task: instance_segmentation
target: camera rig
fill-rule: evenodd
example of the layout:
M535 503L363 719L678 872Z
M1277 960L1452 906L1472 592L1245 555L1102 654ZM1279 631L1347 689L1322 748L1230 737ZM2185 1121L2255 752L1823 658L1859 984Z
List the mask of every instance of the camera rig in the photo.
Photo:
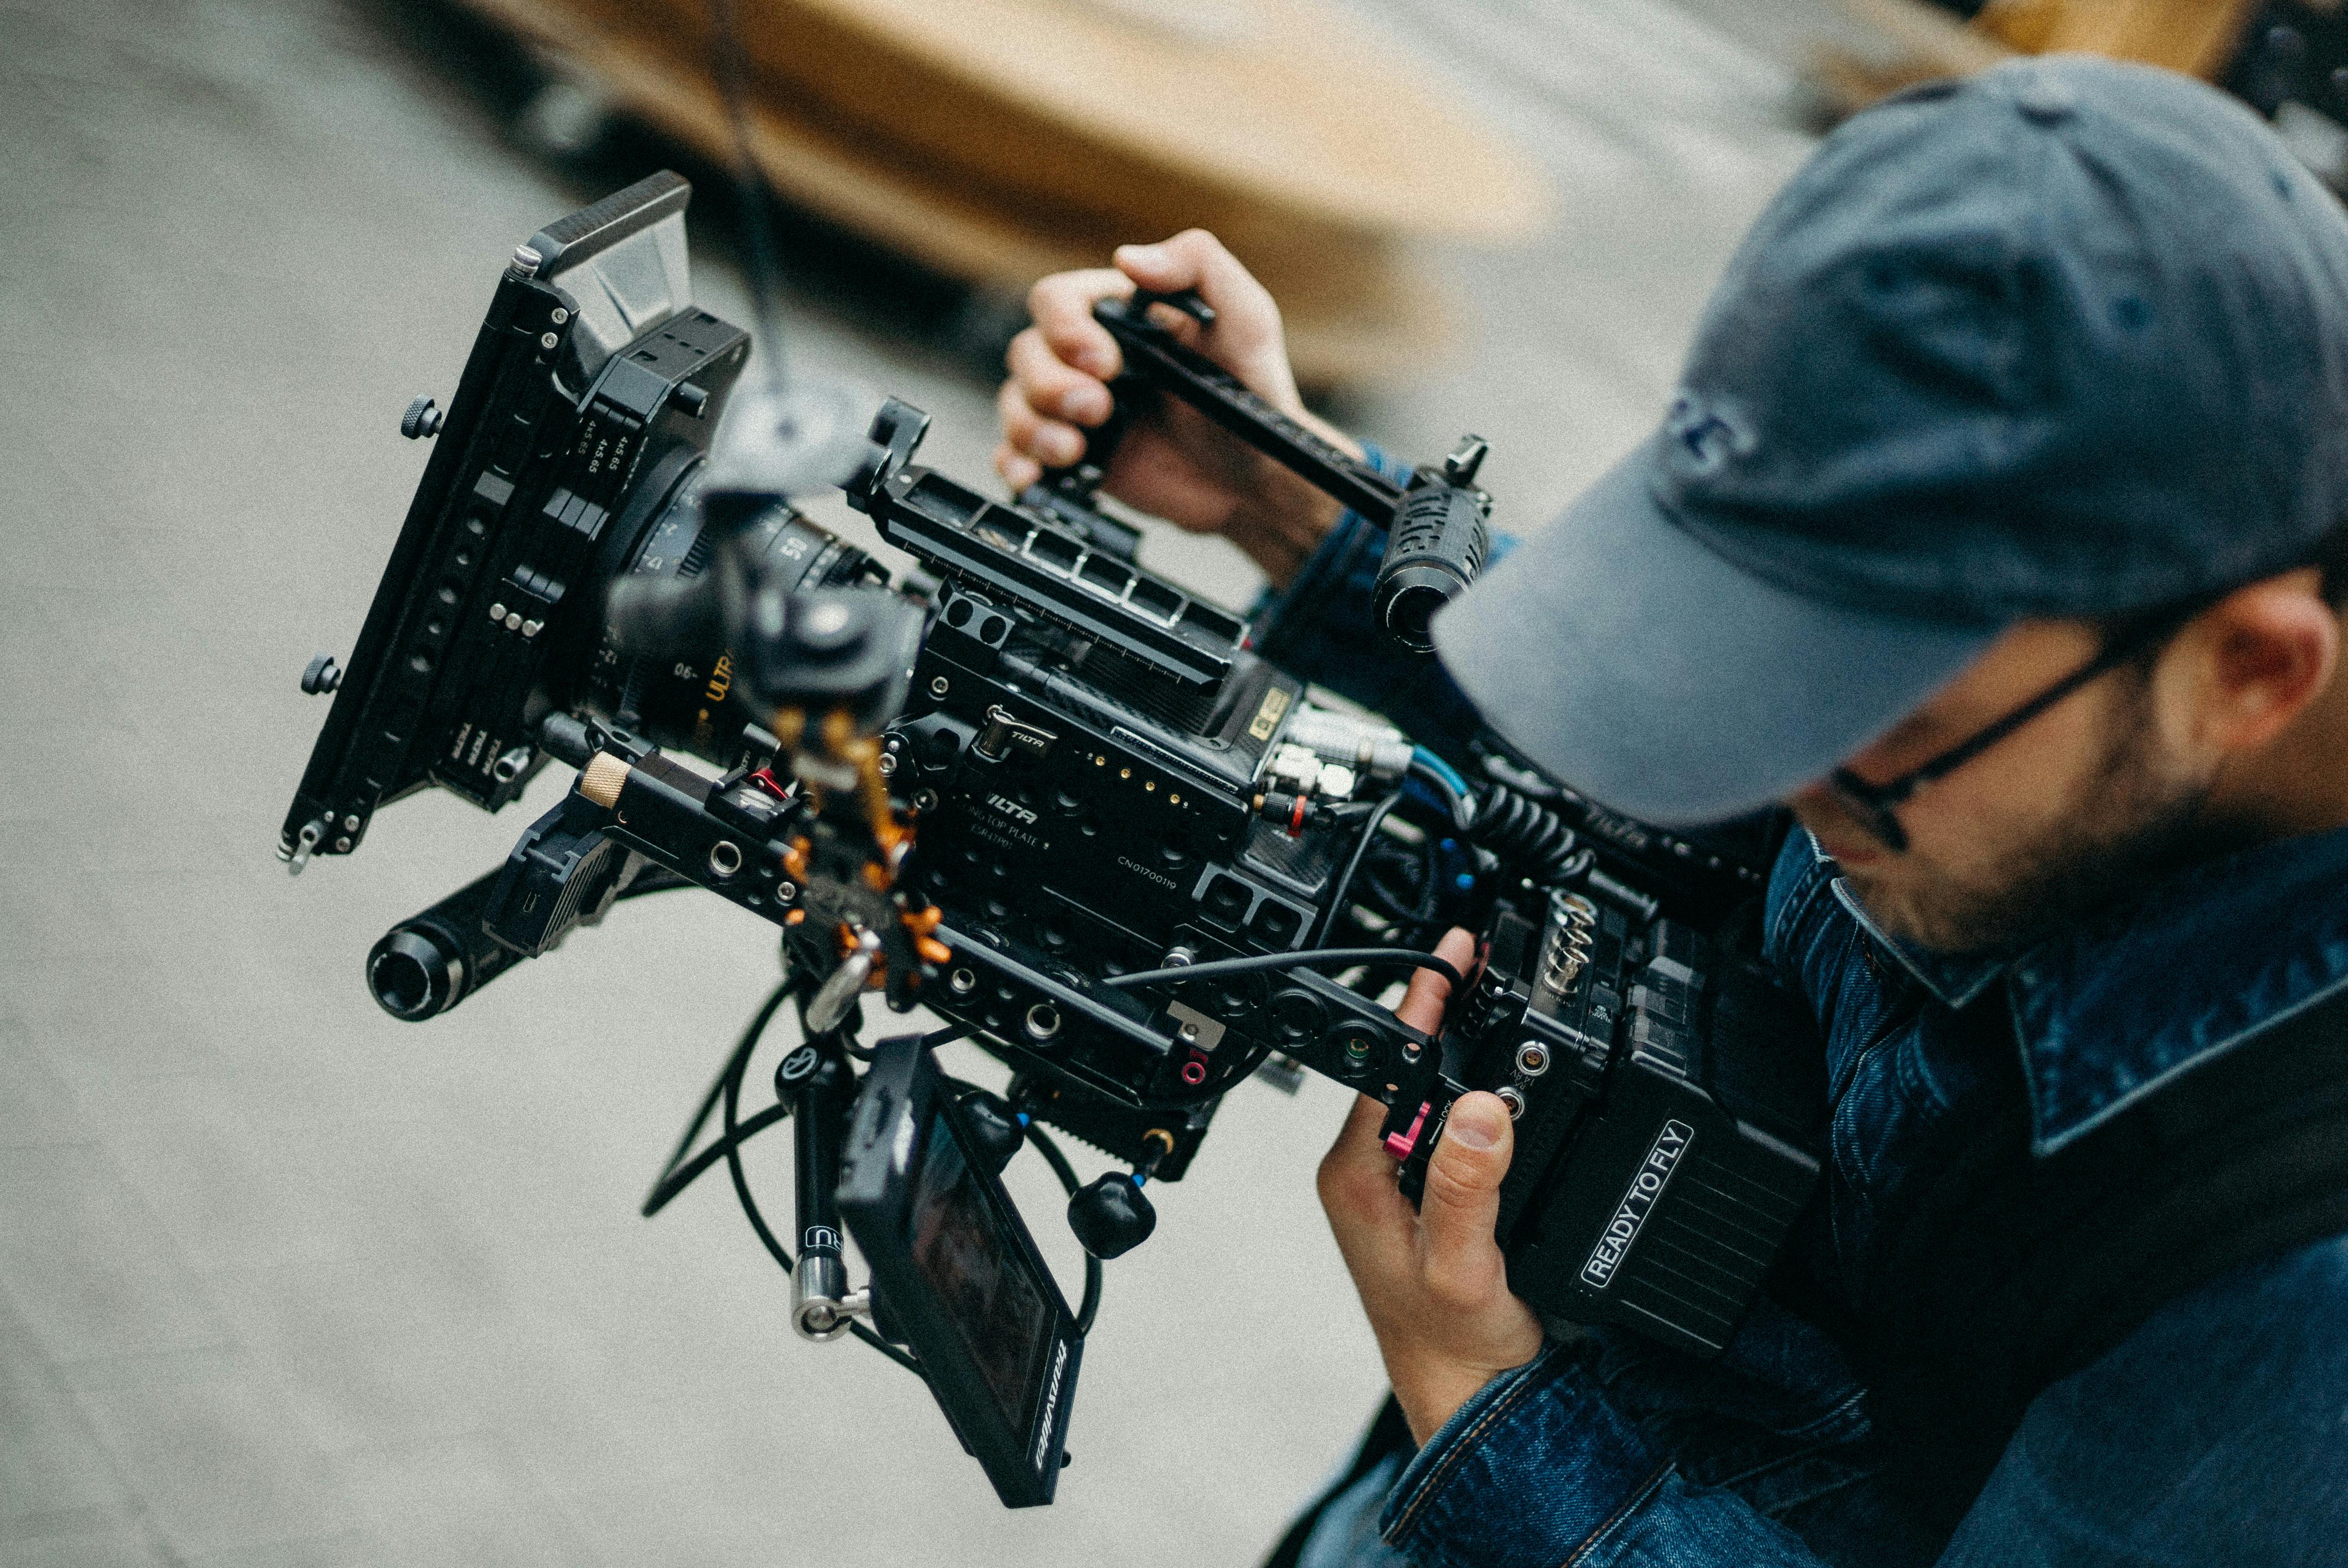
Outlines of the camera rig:
M760 1236L794 1276L794 1324L810 1338L855 1332L920 1371L1007 1503L1048 1501L1099 1266L1150 1234L1143 1184L1185 1173L1224 1093L1249 1078L1319 1071L1385 1104L1385 1142L1414 1194L1450 1103L1472 1087L1498 1091L1520 1123L1499 1226L1515 1290L1565 1319L1622 1324L1700 1355L1725 1346L1815 1182L1821 1091L1805 1075L1809 1025L1728 935L1766 863L1623 820L1526 770L1498 743L1441 759L1376 720L1333 709L1250 650L1246 623L1140 565L1135 530L1101 511L1094 496L1117 431L1153 397L1175 396L1390 532L1374 611L1395 640L1423 655L1432 611L1471 582L1488 550L1479 440L1398 484L1287 420L1152 318L1162 306L1212 323L1196 299L1142 296L1097 308L1125 353L1113 417L1078 466L1000 501L915 462L927 416L892 399L865 425L748 387L714 454L711 436L744 369L747 335L689 301L680 178L660 174L539 232L507 268L447 414L418 398L401 427L438 441L345 673L322 655L302 683L335 700L280 838L288 866L354 851L380 804L432 784L496 811L551 759L580 772L499 867L387 933L367 958L370 989L396 1017L433 1018L627 897L694 885L779 927L787 981L731 1058L644 1207L648 1214L722 1159ZM1085 1306L1068 1313L994 1174L1026 1142L1060 1172L1088 1262ZM863 998L929 1007L1013 1070L1003 1096L929 1083L928 1040L860 1041ZM1478 958L1434 1037L1405 1026L1375 998L1451 923L1479 932ZM797 1125L797 1249L773 1235L741 1176L740 1142L781 1119ZM789 505L828 480L934 579L916 597ZM777 1103L743 1121L738 1098L759 1028L788 998L805 1032L778 1073ZM1100 1149L1117 1168L1080 1184L1044 1124ZM842 1194L880 1295L848 1288ZM988 1358L989 1345L1047 1330L1066 1353ZM923 1188L914 1150L961 1173ZM722 1104L717 1142L691 1146Z

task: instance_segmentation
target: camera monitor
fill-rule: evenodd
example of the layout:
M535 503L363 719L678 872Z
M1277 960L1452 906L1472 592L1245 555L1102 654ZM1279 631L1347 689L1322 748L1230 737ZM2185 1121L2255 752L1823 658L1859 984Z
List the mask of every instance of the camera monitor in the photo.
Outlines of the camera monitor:
M916 1035L880 1041L851 1117L839 1194L840 1214L870 1264L876 1328L913 1351L941 1407L967 1450L979 1460L1006 1507L1046 1504L1054 1495L1083 1344L1073 1316L933 1057Z

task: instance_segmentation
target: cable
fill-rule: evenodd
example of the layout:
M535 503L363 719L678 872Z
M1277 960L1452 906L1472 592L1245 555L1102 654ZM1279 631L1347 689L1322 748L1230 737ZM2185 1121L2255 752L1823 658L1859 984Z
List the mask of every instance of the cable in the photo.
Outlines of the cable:
M1475 819L1469 832L1474 843L1547 886L1560 883L1588 866L1589 856L1578 855L1581 838L1556 811L1500 783L1488 784L1478 800Z
M614 902L623 901L651 894L700 886L692 880L648 860L639 871L635 878L614 895Z
M779 1102L743 1122L738 1116L739 1091L749 1062L774 1014L789 994L788 982L778 986L753 1017L666 1163L640 1211L646 1218L654 1215L721 1159L726 1163L739 1204L753 1230L787 1275L795 1271L796 1260L768 1226L747 1183L739 1151L747 1139L788 1117L789 1105ZM862 1321L850 1320L850 1333L926 1381L926 1375L914 1358L885 1340ZM687 1153L715 1109L723 1106L722 1136L688 1160ZM923 1045L932 1048L969 1033L966 1025L951 1025L923 1037ZM1097 1293L1088 1277L1087 1301L1097 1301Z
M708 1167L724 1149L716 1143L695 1160L690 1173L680 1173L689 1150L720 1102L729 1078L738 1078L773 1015L789 993L787 982L777 986L746 1028L660 1173L639 1213L644 1217L653 1217ZM737 1137L745 1137L770 1123L757 1119L741 1130Z
M1315 946L1325 944L1330 938L1345 903L1345 897L1357 870L1386 816L1402 800L1402 793L1398 788L1383 799L1368 818L1350 856L1333 887L1332 897L1312 938Z
M1026 1122L1025 1132L1072 1195L1081 1185L1070 1163L1052 1138L1045 1132L1039 1122L1031 1116ZM1076 1315L1076 1328L1079 1335L1088 1334L1097 1312L1102 1291L1103 1272L1100 1259L1087 1252L1084 1253L1086 1283L1082 1300Z
M1020 1113L1025 1135L1036 1148L1061 1182L1065 1190L1073 1195L1082 1184L1071 1163L1035 1117L1028 1113ZM1085 1255L1086 1289L1076 1318L1078 1334L1088 1333L1098 1307L1102 1284L1101 1261L1087 1252ZM980 1086L948 1077L947 1085L965 1094L985 1091Z
M787 1274L794 1273L797 1260L768 1226L748 1187L739 1149L742 1134L738 1119L738 1102L741 1084L749 1056L744 1051L729 1065L730 1071L723 1081L723 1153L741 1207L753 1230Z
M757 1235L788 1276L794 1273L797 1262L770 1229L748 1186L738 1147L745 1134L737 1119L739 1089L750 1053L739 1053L722 1086L724 1091L724 1156L741 1210ZM861 1320L850 1318L847 1323L851 1334L926 1382L926 1373L913 1357L889 1342ZM747 1037L747 1043L755 1047L756 1036Z
M725 1155L727 1149L746 1142L757 1133L788 1117L789 1104L778 1102L742 1123L733 1140L715 1140L686 1162L683 1156L722 1097L726 1077L736 1070L731 1057L714 1082L686 1134L668 1161L639 1213L652 1218ZM932 1048L968 1035L968 1026L955 1024L924 1036L922 1044ZM786 989L781 987L753 1023L748 1037L753 1046ZM870 1049L847 1048L860 1060L870 1060Z
M1464 829L1468 825L1468 804L1472 798L1472 791L1465 777L1436 753L1423 746L1415 747L1408 771L1428 780L1449 798L1455 829Z
M1456 988L1462 983L1462 975L1452 964L1432 953L1393 948L1329 948L1212 960L1107 978L1101 983L1117 989L1177 980L1211 979L1228 975L1293 968L1325 964L1404 964L1444 974Z
M695 1156L691 1162L664 1177L647 1198L641 1213L645 1217L652 1217L734 1148L767 1128L788 1118L788 1104L778 1102L742 1123L737 1133L731 1138L714 1142Z
M772 197L752 149L747 86L744 77L745 48L741 33L739 0L713 0L713 67L735 144L736 176L749 256L753 302L767 361L766 367L769 382L778 394L785 384L780 314L780 270L767 208Z

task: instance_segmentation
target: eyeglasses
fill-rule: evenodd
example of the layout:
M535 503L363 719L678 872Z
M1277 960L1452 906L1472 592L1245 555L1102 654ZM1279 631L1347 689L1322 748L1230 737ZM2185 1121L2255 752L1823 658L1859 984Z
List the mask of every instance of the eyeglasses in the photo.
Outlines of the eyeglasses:
M2210 601L2198 600L2150 612L2115 630L2102 651L2086 664L1975 733L1897 777L1880 784L1870 784L1844 768L1837 768L1821 784L1825 792L1891 853L1906 852L1910 840L1895 809L1922 787L1971 762L2075 692L2174 634Z

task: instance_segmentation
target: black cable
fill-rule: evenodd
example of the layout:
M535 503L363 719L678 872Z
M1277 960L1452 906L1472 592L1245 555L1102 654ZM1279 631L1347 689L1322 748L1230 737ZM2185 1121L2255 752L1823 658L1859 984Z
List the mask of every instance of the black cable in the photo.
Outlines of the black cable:
M1415 755L1406 772L1417 778L1440 796L1447 807L1454 832L1467 831L1472 820L1471 802L1442 770L1430 765L1420 756Z
M1463 981L1459 971L1450 963L1432 953L1395 948L1365 947L1320 948L1220 959L1112 977L1100 983L1120 989L1179 980L1210 979L1229 975L1339 963L1350 965L1404 964L1441 973L1457 988Z
M722 1138L712 1142L686 1162L684 1154L723 1095L726 1076L736 1071L735 1059L730 1056L677 1148L668 1161L639 1213L652 1218L724 1156L728 1148L746 1142L757 1133L788 1117L788 1103L778 1102L742 1123L731 1143ZM788 989L779 987L746 1033L746 1040L753 1046ZM953 1025L923 1037L923 1044L932 1048L969 1034L968 1026ZM869 1061L870 1055L869 1049L849 1046L850 1053Z
M795 1272L796 1259L767 1225L748 1187L740 1154L739 1093L748 1058L745 1052L729 1064L730 1071L723 1081L723 1126L722 1157L726 1160L737 1198L754 1231L787 1275Z
M1070 1163L1035 1118L1030 1117L1024 1131L1072 1195L1081 1184ZM1079 1336L1088 1334L1097 1312L1102 1292L1103 1272L1100 1260L1088 1252L1084 1253L1086 1285L1076 1324Z
M745 49L741 33L739 0L713 0L713 68L735 142L736 175L750 263L750 282L769 383L779 392L785 384L780 314L780 272L776 243L769 224L768 203L773 200L752 149L747 84L744 76Z
M1023 1124L1024 1136L1035 1146L1066 1190L1072 1196L1082 1184L1073 1167L1056 1143L1042 1128L1041 1122L1030 1113L1026 1115ZM1086 1287L1076 1322L1079 1335L1088 1332L1097 1311L1102 1286L1101 1261L1087 1252L1085 1255ZM983 1092L980 1086L949 1077L946 1083L963 1093Z
M750 1056L746 1051L738 1056L724 1082L724 1133L723 1153L741 1210L754 1231L788 1276L795 1272L796 1261L768 1226L748 1185L738 1148L745 1134L738 1121L738 1091ZM891 1344L863 1322L851 1317L847 1323L851 1334L926 1382L926 1372L911 1355ZM755 1036L748 1042L755 1047Z
M788 983L778 984L747 1025L663 1168L639 1213L644 1217L654 1216L701 1173L722 1150L716 1143L697 1159L690 1173L679 1175L688 1152L722 1099L728 1078L738 1077L772 1017L788 994ZM747 1137L757 1127L746 1127L739 1136Z
M739 1091L750 1060L773 1016L789 993L788 982L778 986L749 1022L659 1175L640 1213L648 1218L657 1213L721 1159L726 1163L739 1204L759 1239L787 1275L795 1271L796 1259L774 1234L749 1189L738 1150L749 1138L788 1117L789 1104L779 1102L743 1122L738 1116ZM851 1333L910 1371L927 1379L918 1361L859 1320L848 1323ZM688 1160L687 1153L712 1113L723 1103L722 1136ZM952 1025L923 1037L924 1045L933 1048L968 1033L966 1025Z
M1385 818L1402 799L1402 792L1398 789L1383 799L1368 818L1360 837L1333 888L1331 897L1313 939L1315 946L1327 943L1344 906L1346 896L1358 868Z
M714 1142L655 1187L641 1212L644 1217L652 1217L734 1148L767 1128L788 1118L789 1105L778 1102L743 1122L735 1137Z
M647 862L639 871L634 879L616 893L614 901L622 901L654 893L700 886L692 880L654 863Z

